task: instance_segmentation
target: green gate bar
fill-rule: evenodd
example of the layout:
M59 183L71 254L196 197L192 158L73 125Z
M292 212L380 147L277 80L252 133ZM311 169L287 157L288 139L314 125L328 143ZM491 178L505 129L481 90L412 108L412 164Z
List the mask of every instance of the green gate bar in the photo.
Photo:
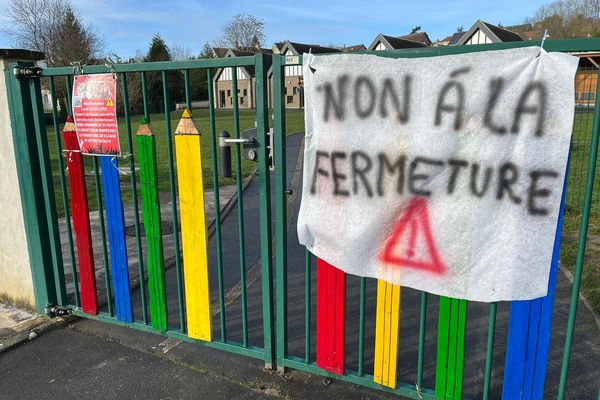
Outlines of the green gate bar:
M594 184L600 131L600 104L598 104L598 96L596 96L596 103L594 113L594 119L592 131L592 140L590 149L584 203L582 209L582 216L580 228L578 245L573 283L565 343L563 350L563 359L559 383L558 398L560 400L564 399L566 383L576 319L577 308L581 284L581 280L586 247L590 213L592 202ZM600 72L599 70L596 94L600 93Z
M245 232L243 206L244 208L243 195L241 160L241 156L240 143L235 143L236 157L236 175L238 230L239 240L240 274L241 298L242 326L242 335L244 348L248 346L247 302L246 285L246 267L245 244ZM232 74L233 106L234 137L240 140L239 112L238 97L237 67L231 67Z
M284 360L287 355L287 249L287 227L286 168L285 149L286 145L285 130L285 108L283 94L285 90L285 84L282 73L273 74L273 89L274 123L273 138L274 148L273 153L275 168L275 227L276 247L275 251L277 298L277 359L278 371L284 372ZM281 71L281 57L275 57L272 66L273 70ZM310 324L308 317L305 324Z
M271 209L270 176L268 154L268 148L269 140L267 134L269 128L267 99L268 95L267 82L267 58L265 54L255 54L256 74L256 93L257 135L256 139L258 146L258 171L260 188L259 199L260 222L261 272L262 303L263 309L263 335L265 367L269 369L273 368L276 356L273 297L273 287Z
M138 267L140 290L142 312L142 316L144 324L148 324L148 314L146 302L146 282L145 278L141 234L139 218L138 199L135 164L131 124L131 120L129 110L129 97L127 85L127 76L124 72L120 74L123 88L123 100L124 114L127 136L128 150L129 154L127 154L129 161L131 181L131 187L133 199L134 224L135 228L138 262Z
M221 224L221 216L219 192L219 184L217 156L217 139L215 119L213 83L213 73L211 69L208 69L207 74L209 106L209 118L211 138L212 169L213 177L214 200L215 214L215 230L217 253L217 272L219 296L219 313L220 319L221 341L227 343L226 326L226 318L223 270Z
M79 283L75 253L72 228L70 216L69 203L69 193L67 189L65 173L65 166L61 140L58 113L58 105L56 96L55 81L54 77L50 77L49 82L50 93L52 105L52 113L53 125L55 136L60 173L61 188L63 197L63 209L65 214L65 218L67 230L67 235L71 265L71 269L74 291L74 298L76 306L79 307L81 304L79 289Z
M177 292L179 315L180 333L185 333L186 329L184 305L183 280L183 275L181 263L181 248L179 238L179 229L177 203L177 190L176 185L173 146L173 138L170 115L170 107L168 81L168 76L166 71L162 71L162 76L163 98L164 102L168 157L170 192L171 196L172 214L173 237L174 243L176 272L177 278Z

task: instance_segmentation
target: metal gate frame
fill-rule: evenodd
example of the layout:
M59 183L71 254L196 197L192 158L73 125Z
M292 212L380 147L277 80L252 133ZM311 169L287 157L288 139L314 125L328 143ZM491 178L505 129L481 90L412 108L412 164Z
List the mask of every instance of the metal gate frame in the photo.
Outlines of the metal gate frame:
M435 391L422 388L423 374L427 293L421 292L420 322L417 377L416 385L398 382L397 389L392 389L374 382L373 377L364 373L364 330L365 278L360 278L360 309L358 363L358 370L339 375L321 369L310 357L310 286L311 254L306 250L306 282L305 357L301 358L288 355L287 346L287 218L285 143L285 66L302 65L302 56L273 55L273 94L275 139L275 211L276 221L275 234L277 241L275 268L276 275L277 317L277 366L281 372L287 367L393 393L413 399L436 399ZM592 198L600 131L600 105L596 102L587 176L582 213L574 278L558 394L559 400L564 398L578 302ZM477 45L432 47L383 51L362 51L357 54L373 54L381 57L398 58L411 58L430 57L526 47L533 46L543 46L546 51L557 52L583 52L600 50L600 38L571 39L517 42ZM497 303L491 303L490 308L484 381L483 398L488 399L491 379ZM596 92L600 94L600 78Z
M48 313L58 307L65 307L75 315L152 333L159 333L148 324L147 310L143 308L143 322L138 315L135 323L125 323L116 319L111 309L110 293L107 285L109 311L91 315L81 312L76 279L75 284L75 304L69 304L66 287L47 136L42 102L40 78L49 78L53 107L53 119L61 172L61 190L67 194L56 103L55 79L65 79L69 109L73 76L79 74L116 73L123 81L124 112L128 133L129 168L134 171L134 161L126 79L129 74L141 74L145 118L149 118L147 73L162 73L165 110L168 110L167 72L183 70L187 105L191 110L190 85L190 69L206 69L208 82L210 131L212 143L212 166L214 181L218 182L217 169L217 144L213 79L214 70L218 68L231 68L234 78L239 67L251 67L256 69L256 108L258 165L260 224L261 283L262 293L263 348L248 345L246 326L244 330L244 343L227 340L225 332L225 315L221 312L221 339L209 342L187 337L183 313L179 239L176 234L175 245L180 318L180 328L162 332L166 336L263 360L267 368L273 368L275 355L274 336L274 318L271 215L271 204L268 144L268 95L267 72L269 64L265 54L243 57L129 64L100 65L79 67L39 68L30 63L22 62L10 65L4 76L8 86L10 112L19 184L22 202L37 312L41 314ZM217 202L215 224L219 286L219 303L224 311L224 297L222 281L221 226L220 210ZM169 146L169 166L171 194L175 211L173 220L174 232L178 231L173 171L172 136L169 113L165 113ZM133 200L139 253L141 253L137 200ZM67 224L72 263L75 269L75 260L71 227ZM239 137L239 109L234 107L235 134ZM100 223L103 234L104 266L106 270L106 239L104 235L102 213ZM98 184L98 161L94 158L95 179ZM66 197L64 203L66 218L70 217ZM219 186L214 184L215 199L219 198ZM132 173L132 186L137 197L135 177ZM98 191L99 213L103 209ZM237 188L241 188L240 176ZM237 92L233 95L237 101ZM239 155L240 145L236 149Z

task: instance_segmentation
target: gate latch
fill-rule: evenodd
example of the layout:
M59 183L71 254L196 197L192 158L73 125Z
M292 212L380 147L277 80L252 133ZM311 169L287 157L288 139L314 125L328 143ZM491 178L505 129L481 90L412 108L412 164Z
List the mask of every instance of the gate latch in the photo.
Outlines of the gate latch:
M14 67L13 72L14 75L17 79L22 78L38 78L42 76L43 69L39 67L22 67L16 66L18 67Z
M247 160L258 162L258 154L256 150L259 146L256 137L257 132L256 128L245 129L240 139L226 138L222 140L227 144L241 144L243 147L243 157ZM269 170L274 171L274 146L273 139L274 141L273 129L271 128L267 133L269 144L267 145Z
M72 309L67 307L59 306L46 306L45 308L45 312L47 316L51 318L68 316L72 314Z

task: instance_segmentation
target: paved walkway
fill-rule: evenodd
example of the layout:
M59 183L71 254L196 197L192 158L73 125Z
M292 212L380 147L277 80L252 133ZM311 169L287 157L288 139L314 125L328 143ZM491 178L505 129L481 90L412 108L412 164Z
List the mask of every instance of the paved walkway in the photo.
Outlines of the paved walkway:
M103 251L98 211L91 211L90 216L91 231L98 292L100 304L106 303L106 286ZM133 205L124 206L124 212L126 232L126 242L128 258L128 265L130 281L133 287L139 286L139 255L137 251L137 240L135 230L135 216ZM170 193L161 193L159 196L161 212L165 266L169 268L175 264L175 248L172 219L173 211ZM59 223L59 230L61 238L63 262L68 293L73 293L73 280L71 255L68 244L68 236L66 218L60 218ZM205 204L206 220L209 226L214 225L215 213L214 191L212 188L205 190ZM219 189L220 209L223 211L233 201L236 195L236 186L224 186ZM142 254L147 254L147 247L143 225L141 197L138 197L138 206L141 236ZM106 237L108 262L110 267L110 250L108 244L108 237ZM73 238L75 250L75 257L77 257L77 247L75 243L75 235L73 230ZM177 197L177 208L179 216L179 202ZM181 237L179 233L179 242L181 247ZM71 300L74 305L74 301L71 294ZM121 184L128 185L128 181Z

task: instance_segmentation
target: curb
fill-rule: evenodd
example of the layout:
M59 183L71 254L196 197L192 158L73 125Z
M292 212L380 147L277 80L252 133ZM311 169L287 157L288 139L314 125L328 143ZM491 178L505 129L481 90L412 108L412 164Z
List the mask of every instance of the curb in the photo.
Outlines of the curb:
M74 319L74 317L69 317L65 318L59 317L51 319L45 316L39 316L31 320L27 321L7 330L8 334L0 336L0 354L18 347L23 344L35 339L38 336L54 329L67 327L69 321Z

